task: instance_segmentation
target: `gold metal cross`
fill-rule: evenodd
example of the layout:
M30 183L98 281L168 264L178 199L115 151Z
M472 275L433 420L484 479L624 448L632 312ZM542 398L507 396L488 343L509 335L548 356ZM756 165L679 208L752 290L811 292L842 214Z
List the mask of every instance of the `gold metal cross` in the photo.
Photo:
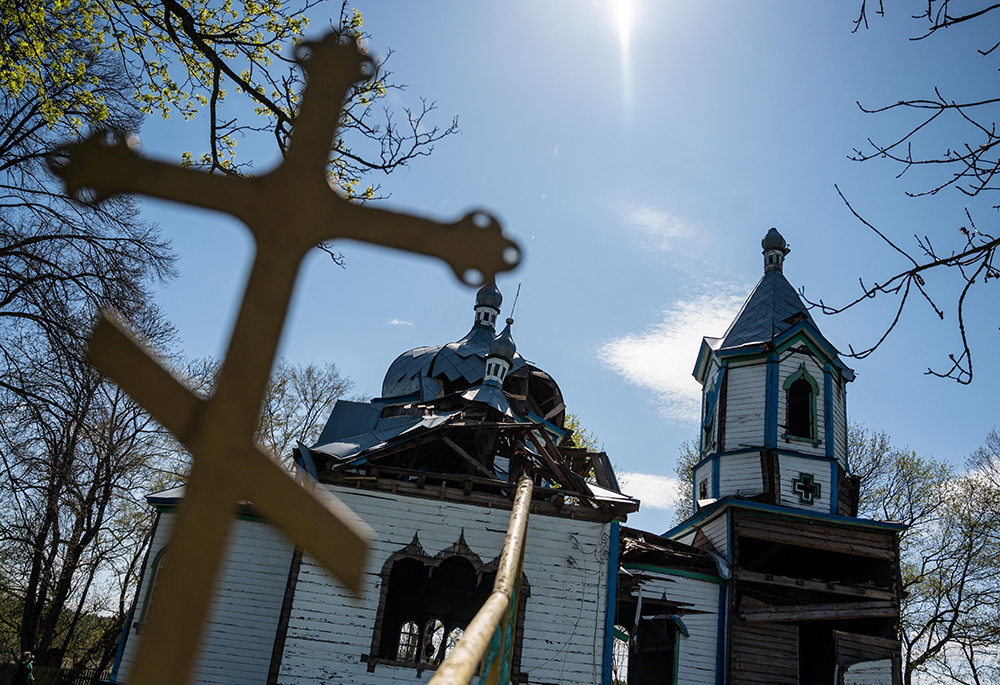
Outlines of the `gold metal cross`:
M518 264L520 251L490 215L475 211L453 225L349 202L336 193L328 181L327 166L341 108L351 85L371 73L372 62L332 33L320 41L302 45L296 59L309 77L285 160L269 173L252 179L215 175L141 158L122 142L110 143L99 135L66 147L50 162L72 195L86 190L98 200L120 193L137 193L226 212L244 221L256 240L256 256L214 396L203 400L173 376L109 314L104 312L93 334L88 353L92 362L137 400L190 450L194 462L171 542L171 563L164 568L150 612L150 625L143 631L131 685L175 685L189 680L233 515L239 503L246 501L311 554L354 592L360 587L371 531L344 506L300 485L253 441L255 428L298 270L307 251L323 241L346 238L437 257L447 262L459 278L472 286Z

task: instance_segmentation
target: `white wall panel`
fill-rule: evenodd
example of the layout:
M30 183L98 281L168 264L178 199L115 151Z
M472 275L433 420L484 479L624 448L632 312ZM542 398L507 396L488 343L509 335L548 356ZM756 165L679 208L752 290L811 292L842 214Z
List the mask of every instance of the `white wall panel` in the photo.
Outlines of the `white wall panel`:
M233 525L206 627L192 682L207 685L264 685L267 679L277 626L290 568L293 548L291 542L275 529L262 523L238 520ZM156 554L166 543L176 517L174 513L164 513L160 517L145 571L135 618L139 617ZM126 644L117 680L126 683L133 664L138 641L134 627ZM169 548L164 554L165 563L170 564Z
M279 682L291 685L338 683L386 683L404 681L426 681L428 674L419 677L415 668L378 664L371 673L361 656L369 654L380 595L380 572L388 557L412 541L415 531L424 550L432 556L455 543L463 531L467 545L487 563L501 552L510 511L328 486L339 498L374 529L376 538L366 573L368 579L358 597L352 597L308 556L304 557L293 604ZM601 680L606 600L609 525L532 514L529 523L524 572L531 588L525 611L520 670L529 674L530 682L559 683L595 683Z
M720 496L732 495L736 494L743 495L755 494L763 492L763 478L761 468L761 460L759 451L745 454L726 455L719 457L720 465Z
M744 366L730 365L728 369L725 440L724 451L738 450L743 446L760 446L764 444L766 373L766 366L762 363Z
M717 646L718 636L718 611L721 586L712 582L671 574L666 570L661 573L644 570L642 575L651 576L642 581L643 596L660 598L665 595L667 599L683 604L688 613L681 617L689 632L689 636L678 633L678 647L677 682L694 685L708 685L716 683Z

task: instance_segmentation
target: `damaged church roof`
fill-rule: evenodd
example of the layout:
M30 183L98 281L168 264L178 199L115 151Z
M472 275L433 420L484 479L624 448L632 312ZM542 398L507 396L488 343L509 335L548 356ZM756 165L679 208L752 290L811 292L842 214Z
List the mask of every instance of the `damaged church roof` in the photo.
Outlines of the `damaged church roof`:
M565 408L560 390L553 379L518 355L511 330L513 318L499 335L494 333L502 297L494 284L486 284L477 295L473 330L459 341L442 346L417 348L397 357L386 375L382 398L369 402L337 401L316 445L296 447L296 461L313 477L326 482L403 491L416 496L454 497L461 501L508 503L518 478L525 473L535 478L535 503L551 514L610 520L638 509L638 501L621 493L608 456L564 443L568 433L563 427Z

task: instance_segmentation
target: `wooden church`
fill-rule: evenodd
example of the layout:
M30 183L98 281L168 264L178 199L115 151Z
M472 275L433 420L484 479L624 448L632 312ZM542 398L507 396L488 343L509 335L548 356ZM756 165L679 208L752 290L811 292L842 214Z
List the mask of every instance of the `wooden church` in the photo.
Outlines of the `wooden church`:
M316 445L299 445L295 457L301 476L342 501L375 531L364 590L355 597L257 515L249 501L239 512L205 632L195 678L200 683L313 685L421 681L443 661L492 589L518 478L528 474L534 484L508 680L517 683L887 683L899 682L899 645L894 639L899 613L898 525L855 519L858 487L847 464L845 387L853 378L781 272L788 245L773 228L764 240L765 275L724 337L704 339L694 374L704 387L701 433L702 459L693 472L696 512L681 525L660 536L621 525L640 503L621 493L607 455L575 447L564 425L565 405L556 380L516 352L510 321L497 333L502 297L493 283L478 291L471 330L456 342L406 351L389 366L378 400L337 403ZM154 596L158 573L171 560L168 541L183 487L147 497L158 516L137 597L120 645L113 678L126 684L148 610Z

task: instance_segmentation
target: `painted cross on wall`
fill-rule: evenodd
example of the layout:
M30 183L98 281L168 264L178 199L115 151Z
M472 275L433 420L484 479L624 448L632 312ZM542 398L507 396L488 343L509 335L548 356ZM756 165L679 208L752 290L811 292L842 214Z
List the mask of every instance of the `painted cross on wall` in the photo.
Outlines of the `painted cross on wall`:
M802 473L800 472L798 477L792 479L792 489L798 496L800 504L814 505L821 496L821 484L817 482L812 474Z

